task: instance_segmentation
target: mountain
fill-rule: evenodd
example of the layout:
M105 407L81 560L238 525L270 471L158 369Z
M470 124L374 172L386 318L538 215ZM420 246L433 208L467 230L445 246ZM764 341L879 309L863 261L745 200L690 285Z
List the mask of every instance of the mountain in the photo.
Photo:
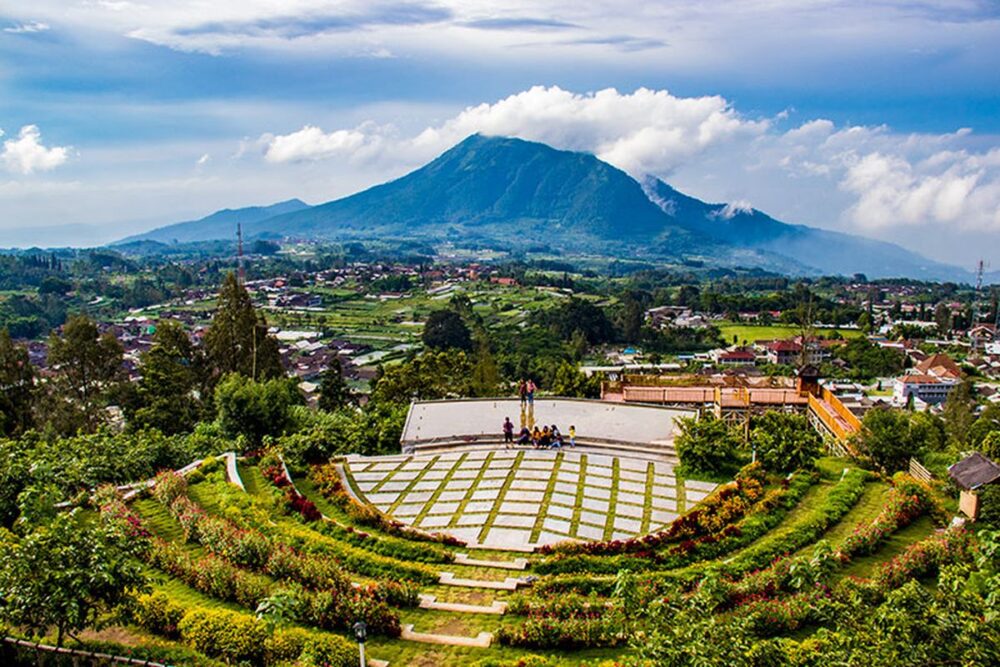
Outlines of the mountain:
M780 222L758 210L736 207L726 204L709 204L684 194L658 179L647 179L642 186L650 198L677 224L726 244L765 251L791 257L826 274L843 274L864 273L871 277L906 277L918 279L970 278L961 269L931 260L894 244L853 235Z
M236 209L223 209L201 219L171 224L148 232L131 236L121 240L117 244L131 243L137 241L156 241L164 243L180 243L221 239L230 239L235 236L236 225L240 224L246 227L250 224L284 214L309 208L308 204L298 199L292 199L267 206L261 206Z
M242 222L245 235L335 240L410 238L434 242L453 241L517 250L545 247L553 251L662 261L701 260L711 265L757 267L794 275L864 273L870 277L906 276L914 278L968 280L970 275L954 267L934 262L894 244L778 221L762 212L721 204L710 204L681 193L660 180L648 179L641 184L624 172L588 154L558 150L537 142L473 134L428 164L400 178L312 208L295 199L272 207L220 212L198 221L168 226L137 237L143 239L185 241L232 238L236 221Z

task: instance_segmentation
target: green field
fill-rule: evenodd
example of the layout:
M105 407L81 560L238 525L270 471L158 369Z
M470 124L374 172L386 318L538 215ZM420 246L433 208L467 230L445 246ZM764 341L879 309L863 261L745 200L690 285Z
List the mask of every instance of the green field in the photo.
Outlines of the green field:
M793 325L750 325L725 321L718 324L722 338L728 343L733 342L734 335L739 343L745 341L753 343L759 340L768 340L794 337L801 334L801 327ZM816 336L827 337L835 331L846 339L862 336L862 331L850 329L829 329L824 328L815 330Z

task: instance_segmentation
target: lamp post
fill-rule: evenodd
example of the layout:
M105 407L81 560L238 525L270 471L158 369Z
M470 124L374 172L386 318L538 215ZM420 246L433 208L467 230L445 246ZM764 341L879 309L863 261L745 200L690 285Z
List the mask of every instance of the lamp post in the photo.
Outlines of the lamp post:
M360 667L366 667L365 649L364 645L366 638L366 633L367 627L365 622L359 621L353 625L353 630L359 645L359 651Z

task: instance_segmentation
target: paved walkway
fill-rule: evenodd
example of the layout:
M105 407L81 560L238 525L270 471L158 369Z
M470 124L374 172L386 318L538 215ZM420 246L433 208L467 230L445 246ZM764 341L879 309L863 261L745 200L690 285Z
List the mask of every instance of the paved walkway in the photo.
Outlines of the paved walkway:
M350 457L347 467L362 497L380 510L404 522L429 531L447 532L473 546L506 549L526 549L569 539L588 540L623 539L659 530L711 492L716 484L689 480L680 484L669 462L581 453L574 451L502 450L451 452L437 456Z

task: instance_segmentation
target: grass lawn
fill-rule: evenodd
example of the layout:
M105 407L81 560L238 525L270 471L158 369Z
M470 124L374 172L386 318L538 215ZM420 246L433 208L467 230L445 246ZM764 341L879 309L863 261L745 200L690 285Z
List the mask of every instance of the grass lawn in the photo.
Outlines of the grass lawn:
M758 340L766 340L792 337L801 334L801 328L794 325L771 325L765 326L728 322L723 321L718 325L722 338L728 343L732 341L735 335L740 343L745 340L752 343ZM824 329L816 329L816 335L823 337L828 336L835 331L839 332L846 339L862 336L862 331L847 329Z

